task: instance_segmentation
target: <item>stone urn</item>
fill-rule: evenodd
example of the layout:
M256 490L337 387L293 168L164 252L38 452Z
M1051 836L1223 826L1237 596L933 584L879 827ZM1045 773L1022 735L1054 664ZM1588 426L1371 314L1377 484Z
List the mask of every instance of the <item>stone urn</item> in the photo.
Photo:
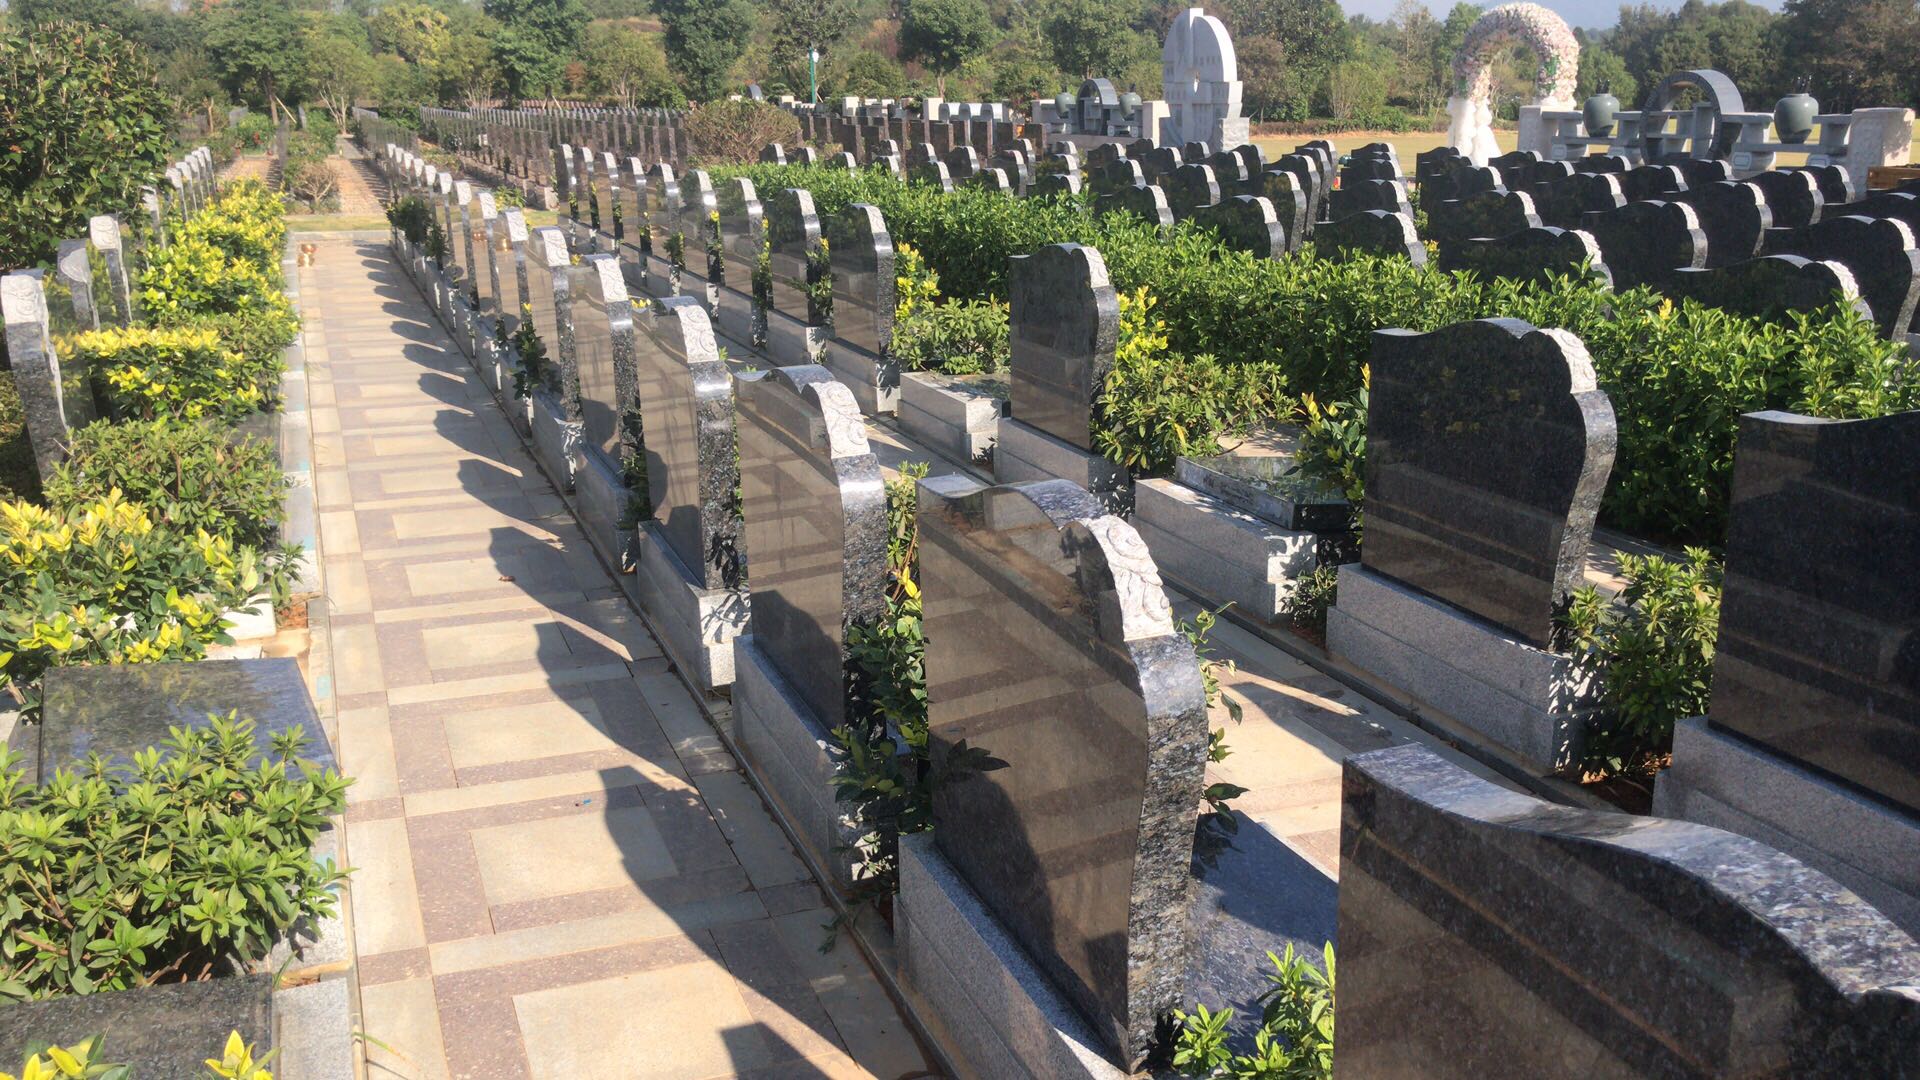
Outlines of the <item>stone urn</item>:
M1062 92L1056 96L1054 103L1059 121L1072 129L1078 129L1077 100L1073 94Z
M1588 136L1594 138L1604 138L1612 135L1616 115L1620 108L1620 101L1614 94L1602 92L1590 96L1585 102L1582 109L1583 122Z
M1776 134L1780 142L1790 144L1802 144L1810 137L1820 105L1813 96L1804 92L1798 92L1779 99L1773 113Z

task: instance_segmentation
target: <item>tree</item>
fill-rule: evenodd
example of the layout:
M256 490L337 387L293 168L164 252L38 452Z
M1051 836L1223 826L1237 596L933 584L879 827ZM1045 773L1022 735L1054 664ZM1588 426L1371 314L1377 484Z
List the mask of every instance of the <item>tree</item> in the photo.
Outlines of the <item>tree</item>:
M1785 71L1793 78L1805 78L1826 112L1841 112L1864 107L1909 105L1914 99L1917 79L1912 44L1920 35L1920 11L1914 0L1786 0L1779 29Z
M1078 78L1110 76L1128 62L1137 50L1139 36L1131 25L1139 10L1138 0L1051 0L1042 19L1042 33L1059 67L1065 72Z
M484 0L483 11L500 25L492 38L508 92L514 99L552 95L560 85L563 68L567 60L577 55L589 17L579 0Z
M226 0L204 15L203 40L212 64L228 88L240 94L254 89L274 113L284 106L280 92L296 83L304 68L304 43L300 22L287 0Z
M1638 104L1640 88L1628 70L1623 58L1604 46L1593 42L1587 42L1582 45L1575 97L1578 102L1604 89L1616 96L1625 108L1632 109Z
M695 106L686 117L685 128L693 154L700 163L714 165L745 164L755 161L760 150L770 142L791 143L799 137L798 121L790 111L770 103L743 99L738 101L718 100Z
M1051 62L1026 46L1018 46L996 56L990 90L995 98L1020 103L1052 98L1064 86L1066 79Z
M50 261L60 239L83 235L90 215L128 211L136 204L139 189L164 170L171 148L172 105L145 54L121 36L97 27L53 21L0 37L0 130L7 133L0 159L0 266L23 267Z
M352 109L361 98L369 96L377 85L378 72L364 43L338 32L323 22L316 22L308 28L305 49L305 62L300 83L303 96L325 108L338 126L345 127Z
M810 50L817 50L822 58L831 54L857 23L859 12L853 0L782 0L770 7L769 45L772 63L784 68L788 83L797 86L807 85Z
M747 0L660 0L659 7L667 25L665 44L670 66L675 70L689 99L708 102L726 95L731 67L744 50L753 30L755 14Z
M450 39L448 14L427 4L403 0L381 6L367 23L375 44L380 51L390 51L410 62L430 69L438 63Z
M920 63L935 73L939 93L944 97L946 77L984 50L991 41L993 27L985 5L979 0L909 0L903 14L900 32L900 50L903 59Z
M597 22L588 27L584 49L587 90L605 100L624 107L672 104L680 95L672 80L663 50L656 40L624 26Z
M475 29L464 29L451 35L437 65L436 80L439 100L459 108L479 108L496 98L501 85L501 70L496 61L496 48L493 39L485 33Z

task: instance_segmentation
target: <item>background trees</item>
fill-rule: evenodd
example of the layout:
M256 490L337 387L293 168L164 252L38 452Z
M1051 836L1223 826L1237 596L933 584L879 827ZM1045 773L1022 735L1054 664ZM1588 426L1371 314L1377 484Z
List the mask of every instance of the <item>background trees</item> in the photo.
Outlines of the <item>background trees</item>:
M986 48L992 37L992 25L985 5L978 0L909 0L901 23L899 45L902 58L919 62L936 73L938 92L944 96L947 77Z

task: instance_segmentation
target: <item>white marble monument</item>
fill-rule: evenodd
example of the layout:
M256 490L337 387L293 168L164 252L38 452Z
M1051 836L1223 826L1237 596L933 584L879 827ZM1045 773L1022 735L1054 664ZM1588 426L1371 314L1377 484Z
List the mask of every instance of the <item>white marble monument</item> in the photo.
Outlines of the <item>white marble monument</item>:
M1243 84L1238 80L1236 58L1230 37L1222 21L1196 6L1181 13L1170 28L1163 51L1163 92L1170 115L1161 127L1161 144L1179 145L1192 141L1202 141L1215 151L1232 149L1249 141L1249 123L1241 114Z

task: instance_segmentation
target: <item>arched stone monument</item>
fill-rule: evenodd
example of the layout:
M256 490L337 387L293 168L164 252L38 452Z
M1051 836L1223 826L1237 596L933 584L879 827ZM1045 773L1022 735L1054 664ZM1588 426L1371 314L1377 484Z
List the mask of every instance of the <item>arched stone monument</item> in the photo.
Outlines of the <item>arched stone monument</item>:
M1159 134L1159 144L1176 146L1198 140L1217 150L1230 150L1249 141L1248 121L1241 115L1242 83L1238 80L1236 59L1231 39L1222 21L1196 6L1183 11L1170 27L1163 50L1163 93L1170 113Z
M1542 61L1535 78L1537 98L1530 104L1539 109L1566 110L1576 108L1573 98L1577 77L1579 45L1567 23L1551 10L1534 3L1512 3L1491 9L1471 26L1453 63L1455 89L1447 104L1451 120L1448 143L1480 166L1501 152L1493 136L1491 104L1492 75L1490 63L1501 46L1516 38L1531 45Z

